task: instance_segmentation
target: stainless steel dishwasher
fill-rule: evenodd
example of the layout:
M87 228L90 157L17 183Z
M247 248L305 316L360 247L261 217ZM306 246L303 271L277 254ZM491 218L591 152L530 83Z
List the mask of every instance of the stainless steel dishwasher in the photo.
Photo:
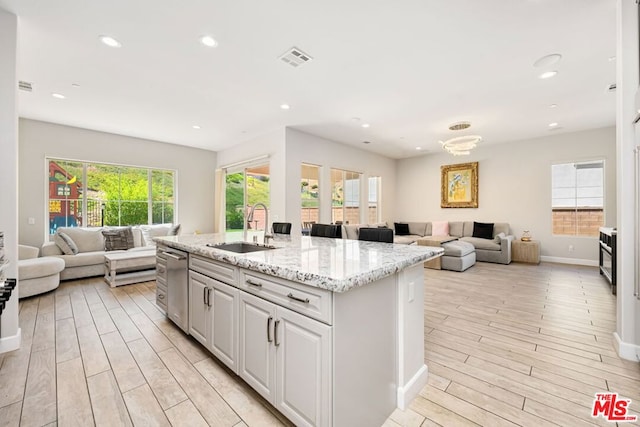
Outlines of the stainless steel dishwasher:
M189 322L188 315L188 304L189 300L188 289L188 253L172 248L163 248L157 253L160 258L166 260L166 266L164 279L167 286L167 314L170 320L171 320L184 331L188 333Z

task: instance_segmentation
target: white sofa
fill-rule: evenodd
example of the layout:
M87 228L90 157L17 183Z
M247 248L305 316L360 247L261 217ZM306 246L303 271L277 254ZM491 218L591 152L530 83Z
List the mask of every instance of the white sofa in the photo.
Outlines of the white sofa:
M38 257L39 252L38 248L19 244L18 261L19 298L27 297L39 294L55 289L59 286L61 272L65 266L64 260L54 257Z
M45 242L42 248L42 255L60 258L65 262L65 266L60 275L60 280L66 280L103 275L105 270L105 239L102 233L103 228L58 227L58 230L64 233L73 240L78 250L78 254L64 254L63 250L54 242ZM153 249L155 245L152 238L169 235L173 228L176 234L180 226L163 225L139 226L132 227L134 247L127 251L136 251Z

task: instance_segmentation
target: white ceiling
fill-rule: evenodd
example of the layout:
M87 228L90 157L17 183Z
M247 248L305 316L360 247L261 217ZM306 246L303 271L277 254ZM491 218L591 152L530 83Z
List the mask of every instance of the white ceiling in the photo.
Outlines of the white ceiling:
M19 92L19 116L92 129L215 150L221 150L270 131L287 126L399 159L439 149L438 140L460 135L446 129L451 122L468 119L473 125L466 133L482 134L485 145L615 125L615 96L605 90L615 79L615 61L607 60L615 54L615 0L607 0L269 0L192 0L181 2L173 0L0 0L0 7L19 16L19 49L18 78L35 84L33 93ZM533 66L538 57L559 52L564 58L552 68L560 73L547 81L536 78L544 70ZM294 45L315 58L300 68L290 67L277 58ZM98 42L99 34L117 38L123 46L114 50ZM213 50L199 43L200 36L211 33L220 43ZM67 95L63 101L51 97L53 91ZM559 122L561 129L549 131L550 122ZM292 105L288 112L278 108L283 102Z

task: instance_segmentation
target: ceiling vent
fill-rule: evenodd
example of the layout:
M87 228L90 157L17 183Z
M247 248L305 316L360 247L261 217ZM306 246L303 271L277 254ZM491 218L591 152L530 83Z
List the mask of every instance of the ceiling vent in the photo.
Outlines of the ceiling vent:
M295 47L293 47L279 57L279 59L293 67L296 68L314 59L309 55L305 53L301 50Z
M33 89L32 84L31 82L21 81L19 81L18 86L19 89L24 91L31 92L32 92Z
M617 84L615 83L614 83L607 86L607 92L615 92L617 88Z

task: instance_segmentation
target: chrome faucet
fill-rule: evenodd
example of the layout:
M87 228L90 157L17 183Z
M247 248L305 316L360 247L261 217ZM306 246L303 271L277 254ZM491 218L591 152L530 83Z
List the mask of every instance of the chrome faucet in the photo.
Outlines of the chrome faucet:
M258 202L252 206L247 217L247 224L253 221L254 212L257 206L262 206L265 211L265 219L264 240L263 244L267 245L269 240L273 237L269 232L269 215L267 206L263 202ZM245 240L246 242L246 235Z

